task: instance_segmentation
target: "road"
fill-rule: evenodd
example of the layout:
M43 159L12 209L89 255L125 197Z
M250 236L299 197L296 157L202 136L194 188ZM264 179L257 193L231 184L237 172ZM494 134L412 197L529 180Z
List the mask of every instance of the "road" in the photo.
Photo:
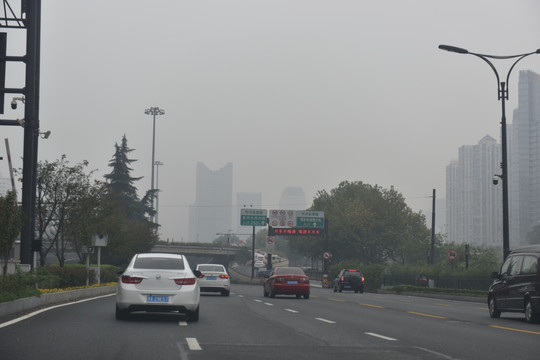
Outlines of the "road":
M491 319L484 304L388 294L356 294L352 292L334 293L331 289L313 288L309 300L287 297L266 298L262 296L262 286L233 284L231 297L222 297L214 293L201 296L201 317L198 323L186 323L184 315L156 314L134 314L129 321L116 321L114 317L114 295L54 308L13 323L6 323L7 319L0 319L0 358L5 359L230 359L441 359L537 359L540 348L540 325L525 323L522 314L503 314L500 319Z

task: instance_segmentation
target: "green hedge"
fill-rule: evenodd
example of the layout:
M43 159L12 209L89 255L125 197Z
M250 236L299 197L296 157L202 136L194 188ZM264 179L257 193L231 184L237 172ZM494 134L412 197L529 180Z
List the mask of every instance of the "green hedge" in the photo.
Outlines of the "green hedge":
M54 282L58 280L52 275L43 269L41 268L33 272L18 272L15 274L7 274L0 276L0 302L7 302L26 297L39 296L40 294L36 287L36 283L43 281L43 282L47 281Z
M86 285L87 274L85 265L77 265L79 264L71 265L72 264L61 267L56 265L48 266L44 268L46 271L55 276L57 280L56 283L46 282L39 283L39 287L44 289L57 288L64 288L82 286ZM117 272L118 268L110 265L101 266L101 283L116 282L118 278ZM89 281L89 286L97 283L96 273L94 269L89 269L88 275Z

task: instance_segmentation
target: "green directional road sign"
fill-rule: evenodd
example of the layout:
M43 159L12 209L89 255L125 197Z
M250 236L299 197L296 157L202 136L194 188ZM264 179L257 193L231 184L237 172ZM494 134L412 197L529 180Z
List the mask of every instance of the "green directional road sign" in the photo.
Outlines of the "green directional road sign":
M324 212L320 211L296 211L296 227L307 228L305 227L318 228L324 228Z
M242 226L267 226L267 209L249 209L241 209L240 224Z

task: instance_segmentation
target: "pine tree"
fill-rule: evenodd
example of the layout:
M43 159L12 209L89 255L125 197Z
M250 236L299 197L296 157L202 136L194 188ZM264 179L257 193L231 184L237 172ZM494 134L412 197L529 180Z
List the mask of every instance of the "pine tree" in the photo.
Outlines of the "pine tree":
M143 178L141 177L132 177L131 174L132 169L129 165L138 160L129 158L128 154L134 150L129 148L127 144L127 139L124 134L120 147L116 142L115 147L115 153L109 162L109 166L112 167L111 173L104 175L110 187L110 195L121 203L121 207L128 218L141 222L147 221L146 215L153 216L155 212L150 203L151 197L154 196L155 191L149 190L141 201L139 200L134 182Z

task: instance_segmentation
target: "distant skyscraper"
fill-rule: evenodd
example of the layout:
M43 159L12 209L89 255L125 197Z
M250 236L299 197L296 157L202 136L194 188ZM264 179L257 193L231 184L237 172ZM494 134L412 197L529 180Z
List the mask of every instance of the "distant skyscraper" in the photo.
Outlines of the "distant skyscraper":
M528 243L528 234L533 227L540 224L540 75L530 71L520 71L519 75L518 96L518 107L513 114L513 123L508 127L511 132L509 137L509 181L510 225L510 249Z
M492 137L486 136L476 145L464 145L459 148L459 161L453 161L446 168L446 208L448 241L458 243L465 243L477 245L502 245L502 201L501 182L497 187L492 184L493 175L500 173L501 146Z
M11 183L10 178L6 178L2 177L2 175L0 172L0 195L2 196L6 196L8 191L11 190Z
M279 209L284 210L306 210L309 206L307 203L305 194L302 188L298 187L287 187L282 192L279 204Z
M196 172L196 196L195 203L190 207L189 232L189 241L207 242L211 242L218 237L217 233L225 233L232 228L232 213L233 209L232 198L232 184L233 164L229 163L219 170L215 171L211 170L201 162L198 162Z

